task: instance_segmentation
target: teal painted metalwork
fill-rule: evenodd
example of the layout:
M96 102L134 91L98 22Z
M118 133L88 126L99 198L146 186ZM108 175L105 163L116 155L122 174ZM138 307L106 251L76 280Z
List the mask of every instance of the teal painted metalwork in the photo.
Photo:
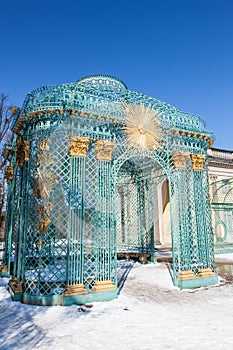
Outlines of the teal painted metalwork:
M210 187L211 205L212 223L215 240L215 249L216 253L228 253L233 251L233 179L230 178L217 181L212 183Z
M84 78L75 83L40 88L28 94L18 117L13 126L14 136L12 141L13 155L9 162L14 168L14 177L9 183L7 211L5 264L9 273L12 250L15 245L13 279L10 283L12 294L21 293L21 301L41 305L81 303L85 300L107 300L117 295L117 250L145 253L150 253L151 261L155 262L154 222L155 214L154 193L158 185L167 180L169 188L170 214L170 226L172 239L174 284L182 287L191 285L198 286L212 284L215 277L208 271L215 271L214 254L208 194L208 180L206 167L193 167L192 156L205 157L214 135L205 130L205 124L199 117L183 112L168 104L149 96L128 90L125 84L116 78L99 75ZM125 124L123 108L124 103L135 105L143 105L157 111L161 117L161 124L163 136L161 147L154 151L148 150L130 149L127 145L123 128ZM175 164L174 151L182 158L186 153L187 159L182 166ZM190 271L194 274L195 284L189 276L185 281L182 272L191 276Z

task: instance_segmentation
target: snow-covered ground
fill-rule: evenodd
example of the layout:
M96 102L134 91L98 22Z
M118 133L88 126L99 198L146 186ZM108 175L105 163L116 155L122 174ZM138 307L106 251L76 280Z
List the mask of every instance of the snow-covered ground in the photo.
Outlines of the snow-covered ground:
M126 266L123 277L129 272L118 299L108 302L95 303L86 306L52 307L41 307L12 302L6 289L7 279L0 279L0 350L17 349L41 349L72 350L91 349L95 350L112 349L126 350L165 349L210 349L233 349L233 284L226 283L221 278L219 285L203 288L182 291L172 285L169 264L163 263L145 265L135 264Z

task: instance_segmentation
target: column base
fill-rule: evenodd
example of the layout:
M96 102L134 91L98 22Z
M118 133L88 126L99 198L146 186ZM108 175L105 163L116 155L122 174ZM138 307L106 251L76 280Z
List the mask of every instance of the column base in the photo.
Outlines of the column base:
M9 292L12 297L13 300L16 301L21 301L22 299L23 291L22 286L22 282L20 282L15 278L14 277L9 281L8 288Z
M93 287L93 292L103 292L112 290L116 290L116 287L114 283L110 280L106 280L102 281L97 281L95 284L94 289Z
M191 270L186 270L188 271L181 271L178 278L179 281L183 281L190 280L198 278L198 276L194 274L195 273Z
M201 287L218 284L218 275L209 268L205 269L200 269L198 275L195 275L193 271L189 270L190 271L181 271L179 275L178 282L178 287L182 289L188 289Z
M199 269L199 271L197 272L199 272L198 276L202 278L211 277L217 276L216 275L216 273L211 270L213 269L209 268L205 268L207 269Z
M84 284L75 284L73 285L67 285L67 289L66 290L63 294L64 296L68 296L79 295L86 294L88 293L87 289L84 288Z

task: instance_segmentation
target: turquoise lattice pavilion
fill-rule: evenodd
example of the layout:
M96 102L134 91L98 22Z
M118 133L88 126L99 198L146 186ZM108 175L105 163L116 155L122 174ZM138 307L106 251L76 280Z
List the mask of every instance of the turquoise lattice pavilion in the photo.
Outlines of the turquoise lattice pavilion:
M157 187L163 183L167 184L169 216L168 225L172 240L173 274L174 285L184 288L203 286L217 283L211 225L207 163L207 150L212 143L213 135L205 130L205 123L197 116L183 112L164 102L146 95L128 90L124 83L113 77L98 75L84 78L74 83L40 88L28 94L13 128L14 136L12 144L6 149L9 165L6 175L8 182L5 265L1 274L9 277L11 257L14 250L13 278L9 281L9 289L14 299L27 303L43 305L59 305L82 304L90 301L107 300L117 297L117 251L134 252L150 255L151 261L155 262L155 239L159 227L156 222L158 214L158 200L155 204L155 194ZM126 106L159 116L161 137L159 147L130 147L125 130L127 126ZM141 115L140 125L134 125L132 130L145 137L151 133L143 129L144 121Z

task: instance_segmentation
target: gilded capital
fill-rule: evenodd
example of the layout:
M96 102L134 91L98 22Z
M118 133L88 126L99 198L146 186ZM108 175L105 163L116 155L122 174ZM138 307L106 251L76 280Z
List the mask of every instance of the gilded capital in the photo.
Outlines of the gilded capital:
M111 161L112 159L112 154L115 146L115 142L113 142L106 140L96 140L95 143L95 149L96 157L98 160L102 160Z
M79 136L69 136L69 141L68 152L70 156L86 157L86 155L90 139L85 137Z
M192 154L190 155L191 159L192 169L195 170L202 170L204 169L205 161L205 155L199 154Z
M190 154L188 152L178 151L173 151L172 156L173 164L175 168L186 168L186 164L187 160L188 159Z

